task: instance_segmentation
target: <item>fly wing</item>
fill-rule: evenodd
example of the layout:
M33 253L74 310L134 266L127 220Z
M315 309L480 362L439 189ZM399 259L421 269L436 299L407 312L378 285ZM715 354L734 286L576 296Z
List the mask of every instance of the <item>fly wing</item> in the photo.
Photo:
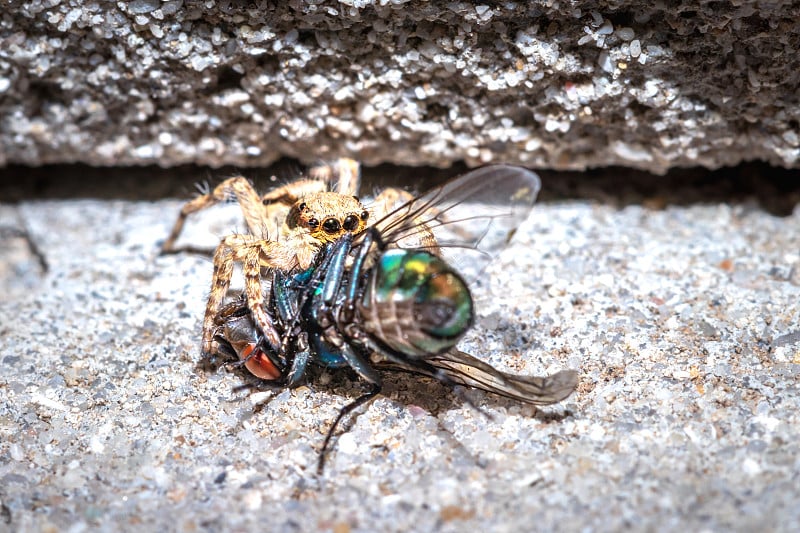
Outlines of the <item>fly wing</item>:
M400 370L423 374L440 380L476 388L523 402L536 405L546 405L558 402L568 397L577 388L579 373L574 370L563 370L549 376L528 376L514 375L502 372L464 352L454 349L446 353L426 358L422 364L415 361L382 360L376 363L377 368Z
M541 186L538 174L524 168L508 165L493 165L474 170L441 185L399 206L374 225L387 245L402 248L428 248L454 266L467 280L473 280L506 245L516 229L528 216ZM429 235L434 235L438 246L431 246Z

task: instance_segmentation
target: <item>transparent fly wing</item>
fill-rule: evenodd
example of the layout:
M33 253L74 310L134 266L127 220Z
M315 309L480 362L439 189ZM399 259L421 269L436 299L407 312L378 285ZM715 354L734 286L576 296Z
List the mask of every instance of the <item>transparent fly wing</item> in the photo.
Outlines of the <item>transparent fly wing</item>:
M452 350L445 353L425 358L424 364L419 364L411 360L403 361L385 359L375 364L377 368L389 370L398 370L422 374L442 380L440 373L448 380L456 384L472 387L534 405L547 405L559 402L569 396L578 386L579 372L572 370L563 370L549 376L530 376L514 375L502 372L466 353L458 350Z
M429 191L397 207L374 225L385 243L401 248L427 249L443 258L469 280L474 280L491 260L505 247L519 224L527 218L541 186L538 174L521 167L506 165L493 165L471 171Z

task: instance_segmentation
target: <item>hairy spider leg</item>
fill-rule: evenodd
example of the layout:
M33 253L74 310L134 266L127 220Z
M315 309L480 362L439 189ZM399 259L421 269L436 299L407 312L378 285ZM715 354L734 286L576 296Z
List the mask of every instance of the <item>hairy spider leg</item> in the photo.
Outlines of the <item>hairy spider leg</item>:
M247 179L241 176L237 176L225 180L215 187L211 193L199 196L184 204L174 225L169 235L161 247L161 253L173 253L180 250L174 246L183 229L186 220L189 215L217 204L224 201L232 195L235 196L244 216L246 224L251 234L258 236L268 227L269 221L267 214L263 207L261 199Z
M318 165L309 169L309 179L300 179L275 188L260 196L256 192L249 180L242 176L235 176L222 181L209 193L203 194L184 204L175 222L169 235L160 248L162 254L174 253L183 250L175 245L183 229L188 216L234 197L241 208L249 233L264 239L276 237L290 207L300 199L311 194L332 190L346 196L355 196L360 188L360 164L356 161L345 157L328 164ZM190 247L189 250L201 251Z
M261 268L274 268L288 270L292 265L283 264L293 259L293 251L284 243L259 239L253 235L235 234L223 238L214 255L213 262L214 267L212 279L212 286L207 303L203 324L202 351L207 354L214 353L214 344L215 319L221 307L233 273L234 264L240 261L245 279L245 293L247 305L251 312L255 323L261 330L272 350L278 351L281 345L281 337L274 326L274 322L264 304L261 280Z

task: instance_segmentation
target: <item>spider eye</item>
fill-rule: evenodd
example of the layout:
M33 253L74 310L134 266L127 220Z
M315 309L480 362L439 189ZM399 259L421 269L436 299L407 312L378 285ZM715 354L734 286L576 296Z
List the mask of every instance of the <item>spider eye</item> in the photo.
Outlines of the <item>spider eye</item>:
M348 231L352 231L356 229L358 225L359 219L354 215L348 215L345 219L342 225L344 229Z
M301 212L306 210L307 206L305 202L303 202L298 205L298 210L301 211Z
M312 218L308 220L307 224L310 229L314 229L318 227L320 223L319 222L316 218Z
M365 221L367 220L369 216L369 212L365 210L360 214L361 220Z
M323 223L323 229L326 233L330 234L334 234L338 232L341 228L341 224L337 219L333 218L327 218Z

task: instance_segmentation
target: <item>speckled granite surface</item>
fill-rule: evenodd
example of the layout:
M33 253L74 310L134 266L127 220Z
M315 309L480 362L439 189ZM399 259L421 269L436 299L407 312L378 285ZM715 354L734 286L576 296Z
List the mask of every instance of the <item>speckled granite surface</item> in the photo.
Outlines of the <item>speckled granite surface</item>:
M782 166L796 166L800 153L798 89L800 70L800 8L796 2L676 2L624 1L437 2L394 0L287 1L239 0L98 2L94 0L13 0L4 3L0 25L0 165L84 162L97 165L144 164L266 165L285 154L311 162L316 158L355 157L367 163L449 166L454 160L476 165L494 161L562 169L620 165L660 172L675 166L719 166L760 159Z
M180 201L77 200L33 201L0 206L0 227L26 227L50 265L44 276L24 239L6 230L0 251L0 527L14 531L83 530L443 531L610 530L796 531L800 526L800 393L800 207L786 216L774 216L752 199L727 203L672 200L673 190L619 205L597 190L589 199L545 197L474 293L480 318L462 346L505 370L534 374L570 366L582 370L580 390L564 403L540 411L473 391L466 394L494 417L486 419L438 384L404 375L388 378L385 390L339 438L323 478L315 476L316 452L337 409L362 389L342 375L325 376L298 390L249 396L233 390L244 381L238 373L208 372L198 366L199 323L212 267L206 258L188 255L156 257ZM190 226L187 241L203 245L238 226L235 209L225 208Z

